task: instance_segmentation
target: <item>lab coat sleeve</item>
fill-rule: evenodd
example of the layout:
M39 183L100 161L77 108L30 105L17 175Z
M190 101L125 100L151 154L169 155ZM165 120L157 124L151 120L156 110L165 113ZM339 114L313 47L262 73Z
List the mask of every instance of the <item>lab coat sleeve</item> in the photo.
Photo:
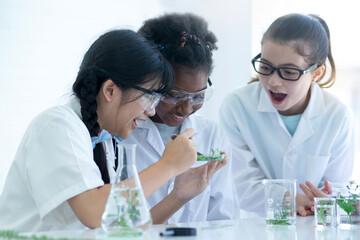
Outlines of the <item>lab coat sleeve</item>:
M267 178L258 163L253 154L244 140L243 135L241 130L242 124L240 116L242 114L246 114L246 112L241 112L239 100L232 95L230 95L225 99L220 108L219 119L222 126L227 134L232 146L232 171L236 189L239 200L240 208L246 211L253 212L260 214L264 214L264 187L261 181L266 178Z
M212 148L221 148L221 150L225 151L227 156L229 156L229 160L227 164L213 175L210 182L211 193L207 217L207 221L217 220L234 219L238 219L240 211L238 200L234 183L232 175L232 155L231 146L229 141L225 135L224 130L217 126L218 133L214 137L216 140L217 147L213 146Z
M338 117L342 117L341 125L339 128L339 130L334 142L329 161L322 179L321 183L322 187L324 180L329 180L332 184L333 187L343 187L350 178L352 174L353 167L354 161L354 124L353 115L350 109L346 108L347 111L343 114L338 114Z
M54 113L55 117L45 122L41 119L48 119L45 117L40 117L33 125L34 128L33 135L29 136L26 146L27 150L26 157L27 180L33 197L39 212L39 214L43 221L49 220L48 224L52 224L53 218L65 214L65 209L69 209L67 200L87 190L103 185L100 172L93 159L89 133L87 132L85 125L81 126L77 125L72 117L67 115L61 116L62 112ZM63 216L64 220L70 216Z

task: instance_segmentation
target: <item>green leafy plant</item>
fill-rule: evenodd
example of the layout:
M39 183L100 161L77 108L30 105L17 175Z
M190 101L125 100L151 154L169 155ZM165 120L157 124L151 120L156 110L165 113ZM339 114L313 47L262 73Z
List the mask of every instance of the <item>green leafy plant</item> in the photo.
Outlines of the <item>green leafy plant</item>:
M327 209L326 204L327 206L330 202L331 201L327 201L325 200L320 202L320 207L316 210L317 212L318 218L319 216L320 221L324 227L326 224L326 217Z
M133 191L133 189L127 187L126 192L127 198L126 202L125 211L122 211L121 207L117 207L117 213L116 215L112 214L108 214L107 217L117 217L117 221L113 223L115 224L113 225L119 226L125 229L131 229L131 226L129 226L127 220L127 215L130 220L131 220L138 216L140 216L140 211L137 207L139 204L139 200L138 196L139 192L138 190ZM118 196L113 194L114 200L117 206L120 206Z
M357 190L359 186L353 181L350 181L348 185L346 187L348 192L348 196L345 197L345 196L340 195L339 199L337 199L337 204L345 211L349 218L350 224L352 224L351 212L352 213L355 209L356 211L356 199L359 198L359 195L355 193Z
M20 235L20 233L16 231L12 230L1 230L0 233L0 239L11 240L74 240L76 239L62 238L53 238L45 235L39 236L37 236L34 234L30 236L28 236Z
M223 160L225 157L224 151L222 151L218 149L214 150L215 149L211 149L211 155L208 156L204 155L198 153L197 156L197 161L216 161Z
M284 204L279 207L277 212L274 217L274 219L265 220L267 224L278 225L290 225L288 217L292 209L292 205L284 205Z

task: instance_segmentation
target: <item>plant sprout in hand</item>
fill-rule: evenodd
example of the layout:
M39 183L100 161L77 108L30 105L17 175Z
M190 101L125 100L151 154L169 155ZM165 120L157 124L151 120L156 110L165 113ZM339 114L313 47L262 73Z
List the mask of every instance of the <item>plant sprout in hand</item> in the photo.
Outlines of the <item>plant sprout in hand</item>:
M204 155L198 153L197 157L197 161L216 161L223 160L225 157L225 152L218 149L214 150L215 149L211 149L212 154L208 156Z

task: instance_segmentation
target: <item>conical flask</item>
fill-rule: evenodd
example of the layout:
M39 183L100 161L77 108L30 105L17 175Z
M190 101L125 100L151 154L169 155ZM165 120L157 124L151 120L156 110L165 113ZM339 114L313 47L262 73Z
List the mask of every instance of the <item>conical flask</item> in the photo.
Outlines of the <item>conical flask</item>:
M125 144L117 143L118 159L118 165L116 173L116 177L112 182L112 186L104 212L102 216L102 227L108 236L138 236L142 234L142 230L146 230L152 223L151 215L141 185L135 164L136 146L135 144Z

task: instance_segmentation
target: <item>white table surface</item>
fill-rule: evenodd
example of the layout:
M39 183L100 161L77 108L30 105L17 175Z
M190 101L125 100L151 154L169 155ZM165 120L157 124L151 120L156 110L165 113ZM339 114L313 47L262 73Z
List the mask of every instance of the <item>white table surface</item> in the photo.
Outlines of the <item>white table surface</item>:
M320 230L314 226L314 216L304 217L299 217L298 215L296 225L290 226L267 226L265 223L265 219L261 218L242 219L234 221L229 220L208 222L191 223L172 225L153 225L149 230L145 231L141 237L126 238L126 239L139 240L171 239L182 240L196 240L200 239L205 240L237 240L244 239L249 240L253 239L280 240L309 240L313 239L320 240L324 239L349 240L360 240L360 228L347 229L343 229L339 227L330 229ZM66 231L50 232L43 232L35 234L38 236L44 235L55 238L59 238L63 237L67 238L88 239L100 239L97 236L96 230L92 230L87 230ZM166 227L174 227L172 226L185 227L195 227L197 230L197 236L191 237L160 237L159 232L164 231Z

